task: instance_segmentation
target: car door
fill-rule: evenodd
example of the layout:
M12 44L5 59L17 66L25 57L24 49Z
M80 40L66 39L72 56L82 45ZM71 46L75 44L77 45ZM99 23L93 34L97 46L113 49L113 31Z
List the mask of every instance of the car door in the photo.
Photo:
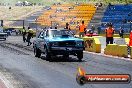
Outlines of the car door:
M48 30L44 30L39 37L39 41L40 49L43 53L44 51L44 45L48 42L46 41L48 36L47 33L48 35Z
M41 43L41 51L44 52L45 52L44 49L45 47L43 46L47 45L48 40L47 42L48 36L48 30L45 30L43 34L43 41Z
M43 52L44 40L44 31L40 33L37 40L38 40L38 48Z

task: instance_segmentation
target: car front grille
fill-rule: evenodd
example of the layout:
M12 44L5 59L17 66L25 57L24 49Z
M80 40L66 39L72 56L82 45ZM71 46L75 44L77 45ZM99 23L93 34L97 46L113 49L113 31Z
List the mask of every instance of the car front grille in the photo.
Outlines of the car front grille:
M63 42L59 42L59 46L62 47L72 47L76 45L76 42L74 41L61 41Z

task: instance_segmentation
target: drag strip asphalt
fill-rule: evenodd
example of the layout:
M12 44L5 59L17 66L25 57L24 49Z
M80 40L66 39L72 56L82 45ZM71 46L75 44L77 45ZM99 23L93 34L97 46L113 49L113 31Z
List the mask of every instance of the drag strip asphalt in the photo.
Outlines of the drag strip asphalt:
M112 57L107 57L99 55L88 53L84 52L84 57L82 62L77 62L79 61L75 58L77 57L70 56L69 60L61 57L56 57L52 60L54 61L49 61L45 60L45 56L43 54L41 58L38 58L34 57L33 50L27 47L27 48L20 46L22 47L15 46L12 44L7 43L3 42L0 41L0 66L1 66L8 70L9 73L13 73L13 76L16 78L20 78L17 80L21 80L20 84L24 84L28 86L23 88L27 88L72 88L132 88L132 83L128 84L87 84L83 86L78 85L76 82L76 77L78 65L79 66L85 67L84 68L88 74L128 74L132 75L132 62L128 60L117 59Z

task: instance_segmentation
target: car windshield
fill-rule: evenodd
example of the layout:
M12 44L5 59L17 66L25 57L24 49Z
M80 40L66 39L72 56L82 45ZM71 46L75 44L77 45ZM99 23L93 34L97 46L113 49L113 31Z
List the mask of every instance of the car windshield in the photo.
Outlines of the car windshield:
M1 26L0 28L0 32L3 32L3 28Z
M71 31L67 30L50 30L49 33L51 37L58 37L67 36L70 37L68 36L72 37L73 35L73 33Z

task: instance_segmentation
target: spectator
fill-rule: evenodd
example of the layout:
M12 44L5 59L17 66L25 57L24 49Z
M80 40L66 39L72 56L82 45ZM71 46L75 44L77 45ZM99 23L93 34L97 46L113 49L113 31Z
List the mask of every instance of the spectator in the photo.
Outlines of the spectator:
M129 38L128 50L129 54L131 53L131 49L130 48L132 45L132 30L131 30Z
M54 28L57 29L57 26Z
M111 10L111 5L112 7L111 3L108 4L109 10Z
M38 6L41 6L41 3L38 3Z
M108 8L109 6L109 10L114 10L115 8L115 6L110 3L109 2Z
M100 26L96 29L98 29L98 34L102 33L101 32L101 27Z
M63 16L62 21L65 21L66 17L64 17Z
M101 3L99 3L99 7L102 7L104 5Z
M12 9L10 6L9 9Z
M95 8L99 9L98 8L98 3L95 3Z
M79 37L84 37L85 31L86 31L86 27L84 23L84 21L81 22L83 23L79 26L79 30L80 34L79 32Z
M75 5L79 6L79 3L77 1Z
M51 29L52 29L52 27L48 28Z
M26 42L26 31L24 26L22 32L23 38L23 42Z
M132 30L131 30L129 38L129 46L132 46Z
M70 30L70 26L67 22L66 25L65 29L66 29Z
M91 29L89 31L91 37L92 37L95 29L94 25L92 25Z
M38 4L34 3L32 4L35 6Z
M49 17L51 20L52 16L52 15L50 15Z
M110 43L111 44L113 44L113 40L114 28L113 28L111 23L110 25L109 23L108 28L107 27L105 31L106 33L106 45Z
M26 46L30 46L32 44L30 40L31 40L31 36L33 39L33 31L34 30L30 29L30 27L28 27L28 32L27 39L28 45Z
M93 35L93 30L91 28L89 31L90 35L91 38Z
M93 31L94 33L95 30L95 26L93 24L91 28Z
M124 29L123 31L122 26L119 31L119 34L122 39L123 37L124 33Z

